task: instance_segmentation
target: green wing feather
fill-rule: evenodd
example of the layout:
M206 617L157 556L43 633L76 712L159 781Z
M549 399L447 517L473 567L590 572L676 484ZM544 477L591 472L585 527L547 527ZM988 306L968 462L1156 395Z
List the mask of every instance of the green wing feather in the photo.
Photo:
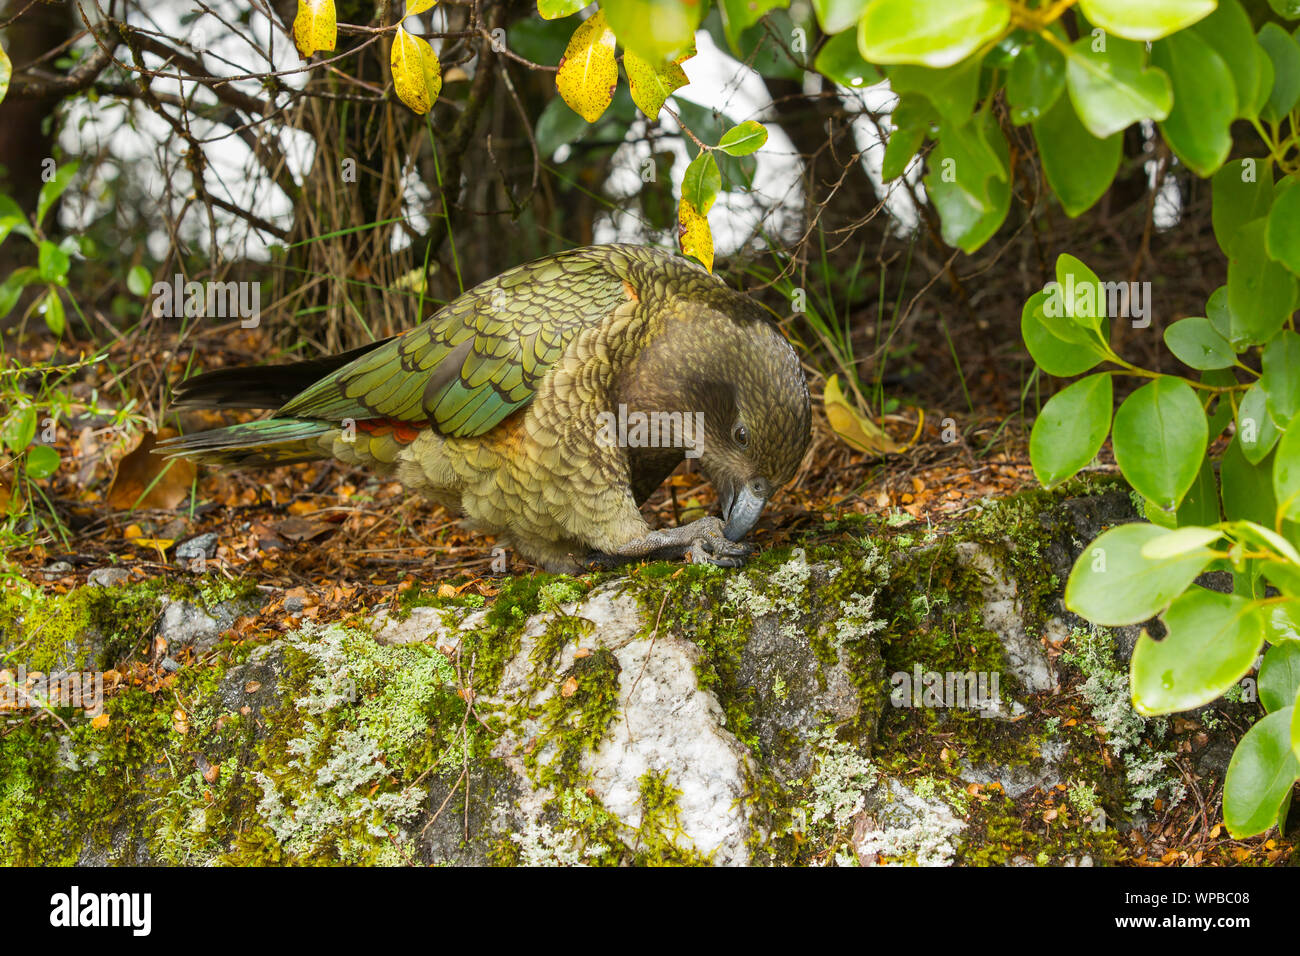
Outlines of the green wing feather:
M430 422L442 434L462 437L482 435L533 398L541 382L579 330L600 324L628 296L623 283L630 274L674 257L633 247L603 246L573 250L512 269L462 294L425 323L371 351L307 388L278 411L276 416L331 421L383 417L412 422Z

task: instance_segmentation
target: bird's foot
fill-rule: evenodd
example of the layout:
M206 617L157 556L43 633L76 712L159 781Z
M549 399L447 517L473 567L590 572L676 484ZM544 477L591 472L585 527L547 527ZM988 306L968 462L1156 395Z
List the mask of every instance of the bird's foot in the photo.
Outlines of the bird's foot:
M739 567L754 550L751 545L731 541L723 534L724 524L719 518L710 516L699 519L686 525L652 531L644 537L622 547L616 553L592 555L591 561L598 567L608 569L636 560L685 560L691 563L708 563L724 567Z

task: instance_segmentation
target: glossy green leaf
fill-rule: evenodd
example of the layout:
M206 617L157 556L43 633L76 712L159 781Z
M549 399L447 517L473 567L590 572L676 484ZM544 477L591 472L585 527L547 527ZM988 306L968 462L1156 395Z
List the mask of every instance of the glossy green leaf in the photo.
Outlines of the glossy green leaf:
M60 457L55 449L46 445L36 445L29 450L26 457L25 467L26 475L35 480L44 480L56 472L60 463Z
M1300 641L1288 640L1269 648L1260 667L1258 678L1258 688L1260 701L1268 712L1275 712L1293 705L1300 690Z
M1193 27L1193 32L1215 49L1230 71L1235 102L1234 116L1248 118L1258 114L1252 109L1261 80L1258 48L1250 18L1238 0L1219 0L1216 10Z
M1176 357L1191 367L1201 370L1210 370L1228 368L1236 362L1236 355L1230 345L1218 332L1207 317L1190 317L1177 321L1165 329L1164 338L1166 344Z
M1087 19L1110 34L1130 40L1147 41L1157 40L1190 26L1208 15L1215 7L1215 0L1142 0L1138 3L1131 0L1080 0L1080 7Z
M860 52L869 61L885 64L916 64L934 68L943 68L958 63L1000 35L1010 22L1010 7L999 0L929 0L921 5L910 0L872 0L859 22L858 40Z
M883 76L878 68L863 59L858 49L855 32L834 35L820 48L814 63L815 70L841 86L857 89L873 85L881 81Z
M882 164L882 181L889 182L902 175L915 157L932 127L938 121L938 115L926 99L918 94L909 93L901 97L890 118L895 128L889 135Z
M1283 512L1286 519L1292 521L1300 521L1300 420L1293 419L1288 425L1279 442L1273 458L1273 490L1277 504L1277 510ZM1276 517L1259 523L1275 527Z
M1283 329L1268 344L1263 351L1261 358L1262 373L1257 384L1267 397L1267 411L1272 420L1279 428L1284 427L1300 410L1300 335L1288 329Z
M788 6L788 0L719 0L718 7L721 13L725 35L732 52L745 59L742 38L742 34L759 22L765 14L772 10ZM683 0L671 0L678 3Z
M1010 207L1009 149L1005 138L990 115L986 113L963 127L941 126L939 140L929 159L929 170L924 180L928 197L939 214L943 240L969 254L991 238L1005 219Z
M1267 220L1261 218L1249 222L1239 228L1231 244L1228 265L1228 305L1233 318L1234 329L1249 344L1261 344L1268 341L1279 331L1295 309L1297 290L1297 278L1286 267L1270 259L1267 254Z
M1036 364L1050 375L1066 378L1081 374L1093 368L1106 357L1098 342L1077 342L1058 336L1048 324L1044 316L1044 306L1048 299L1048 292L1040 291L1032 296L1026 303L1022 311L1021 332L1027 348ZM1065 324L1077 330L1073 323L1066 320ZM1060 324L1057 319L1052 326Z
M692 204L702 215L707 214L721 189L721 179L719 169L711 152L702 151L689 165L685 173L682 186L682 200Z
M1084 127L1068 97L1058 97L1054 105L1032 127L1046 178L1068 216L1076 217L1092 207L1109 188L1119 168L1123 147L1122 134L1118 133L1104 139L1097 138Z
M870 0L812 0L812 4L822 31L829 35L837 34L856 26Z
M1240 839L1260 834L1275 824L1284 801L1288 798L1300 769L1300 763L1291 747L1291 726L1294 708L1288 707L1268 715L1255 724L1241 739L1229 764L1224 786L1224 821L1233 836Z
M1112 379L1109 374L1101 373L1086 377L1062 390L1048 401L1033 425L1030 441L1030 459L1036 476L1043 485L1050 488L1073 476L1095 458L1110 431L1113 397Z
M1248 520L1264 526L1273 526L1276 518L1276 501L1273 489L1273 465L1275 452L1271 452L1257 463L1252 463L1245 457L1237 435L1229 444L1223 455L1220 466L1220 475L1225 518L1232 520Z
M1261 118L1271 122L1278 122L1287 115L1300 99L1300 44L1286 31L1274 23L1266 23L1257 34L1258 42L1267 54L1273 67L1273 83L1267 100L1260 112Z
M1115 414L1112 442L1116 459L1124 476L1137 492L1167 511L1175 510L1197 477L1208 439L1208 426L1205 414L1191 387L1184 381L1170 377L1162 377L1130 394Z
M1093 623L1105 626L1122 626L1140 623L1154 616L1188 588L1214 557L1212 549L1201 548L1170 558L1154 560L1143 557L1142 550L1147 543L1172 532L1148 523L1133 523L1119 526L1104 533L1085 549L1075 563L1066 585L1065 606Z
M578 12L589 4L591 0L538 0L538 13L543 19L550 20L565 17Z
M1065 60L1061 52L1045 40L1035 36L1031 38L1015 57L1009 70L1005 89L1011 120L1017 126L1042 120L1065 91Z
M47 326L54 335L61 336L66 329L66 315L64 307L56 286L51 286L41 301L40 308Z
M1141 715L1152 716L1190 710L1217 699L1251 670L1264 640L1263 618L1258 604L1236 595L1229 595L1194 586L1174 600L1162 617L1168 634L1158 642L1143 631L1133 653L1130 666L1130 681L1134 707Z
M1293 187L1284 191L1280 190L1269 213L1266 237L1266 248L1269 256L1284 265L1293 274L1300 275L1300 188Z
M933 69L919 66L905 65L889 66L886 71L892 90L901 96L910 93L922 95L931 103L944 122L950 126L963 126L970 120L979 89L980 65L978 60L973 59L955 67L946 69Z
M1094 136L1104 139L1143 119L1163 120L1168 117L1173 101L1171 81L1163 71L1146 64L1146 52L1142 44L1113 37L1106 37L1103 45L1090 35L1075 42L1067 49L1067 87L1071 101L1084 125Z
M2 436L4 445L12 455L20 454L34 439L37 428L37 412L34 407L29 406L20 411L11 413L4 421L4 426Z
M1245 394L1238 408L1237 425L1237 437L1246 460L1256 465L1265 458L1275 445L1280 433L1268 409L1268 395L1257 382Z
M1212 219L1214 232L1220 248L1226 253L1230 253L1232 244L1244 225L1269 214L1274 192L1272 166L1268 159L1246 158L1229 162L1214 175L1212 185Z
M732 156L745 156L753 153L763 146L768 137L768 131L762 124L751 120L729 129L719 140L718 148Z
M600 7L619 44L635 53L653 66L658 67L692 49L696 31L702 18L704 5L700 3L685 3L680 0L601 0ZM744 7L751 5L741 0Z
M1186 31L1168 37L1153 45L1151 61L1169 75L1173 90L1173 104L1168 116L1159 127L1173 152L1199 176L1208 177L1222 166L1232 146L1230 127L1237 111L1237 100L1231 72L1227 64L1211 45L1194 32Z

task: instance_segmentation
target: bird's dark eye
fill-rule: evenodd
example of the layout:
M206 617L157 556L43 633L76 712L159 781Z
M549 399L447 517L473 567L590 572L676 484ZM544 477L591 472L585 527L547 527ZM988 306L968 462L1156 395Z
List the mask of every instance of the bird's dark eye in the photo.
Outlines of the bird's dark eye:
M733 428L732 436L734 441L741 447L747 446L748 440L748 435L746 427L741 423L737 423Z

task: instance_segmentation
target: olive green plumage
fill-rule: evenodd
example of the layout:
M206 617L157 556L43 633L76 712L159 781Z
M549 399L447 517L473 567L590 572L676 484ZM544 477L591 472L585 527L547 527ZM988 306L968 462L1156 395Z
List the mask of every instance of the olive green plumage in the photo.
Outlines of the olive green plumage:
M560 571L654 555L737 564L748 549L735 543L752 527L770 493L793 476L809 443L810 411L806 385L795 352L755 303L685 260L659 250L611 244L572 250L509 270L461 295L426 322L402 335L340 356L294 365L216 371L177 386L177 404L277 409L270 419L181 437L163 445L166 452L231 466L258 466L328 457L369 467L467 516L478 528L505 538L527 559ZM693 447L702 469L717 488L727 524L708 518L678 529L651 532L637 508ZM635 421L638 412L662 422L703 422L702 436L683 426L667 448L632 429L611 443L613 421Z

